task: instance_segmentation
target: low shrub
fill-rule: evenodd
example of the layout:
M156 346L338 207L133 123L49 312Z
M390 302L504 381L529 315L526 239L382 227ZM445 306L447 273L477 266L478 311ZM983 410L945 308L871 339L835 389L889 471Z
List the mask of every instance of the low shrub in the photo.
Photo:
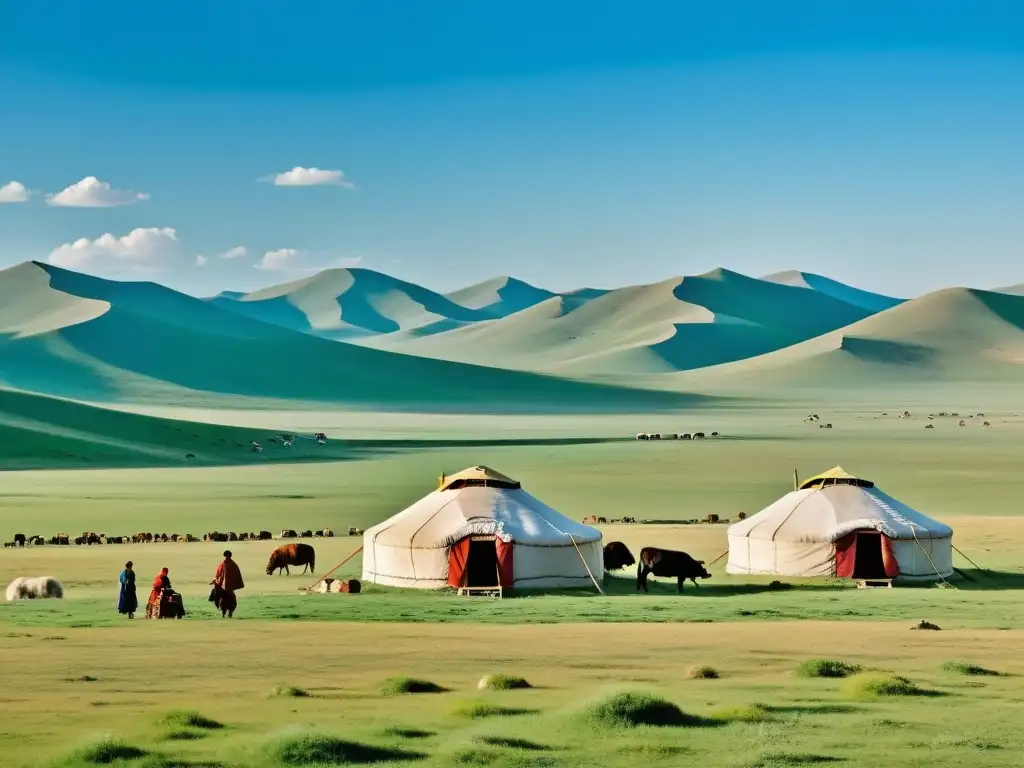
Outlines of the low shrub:
M523 678L501 674L489 674L482 678L478 684L478 689L500 691L516 689L526 689L531 687L529 683Z
M801 664L796 671L799 676L807 678L846 678L861 672L861 667L857 665L838 660L810 660Z
M438 693L445 692L446 689L432 682L424 680L406 677L394 677L387 680L382 684L381 691L383 695L394 695L420 693Z
M1000 676L999 672L978 665L962 662L955 662L951 661L944 664L943 669L948 672L966 676Z
M135 760L145 757L148 753L144 750L129 744L120 739L105 737L76 751L69 762L70 764L103 765L109 765L120 761Z
M301 688L289 685L280 684L274 686L271 692L271 697L294 698L307 698L312 696L308 692Z
M851 676L843 683L843 692L855 698L868 698L927 695L929 692L920 688L907 678L889 673L862 673Z
M479 719L489 717L513 716L532 713L532 710L519 709L503 707L480 701L466 701L458 703L450 712L456 716L471 719Z
M224 727L222 723L206 717L196 711L184 710L174 710L167 713L162 719L162 724L171 727L199 729L200 730L218 730Z
M597 728L625 728L641 726L688 726L708 724L701 718L686 714L673 703L652 694L644 692L623 692L595 702L581 712L580 716L583 721Z
M712 667L708 666L692 666L687 673L688 677L694 679L717 679L721 676L718 671Z
M329 735L311 733L282 739L270 747L270 756L275 765L292 766L329 766L377 763L389 761L409 760L423 757L423 755L396 749L380 747L340 739Z

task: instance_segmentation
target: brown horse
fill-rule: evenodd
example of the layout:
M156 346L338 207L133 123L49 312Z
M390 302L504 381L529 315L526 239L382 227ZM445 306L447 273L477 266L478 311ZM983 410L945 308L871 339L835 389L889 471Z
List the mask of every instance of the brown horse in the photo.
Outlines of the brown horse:
M304 566L303 574L308 569L310 573L314 573L315 561L315 551L312 546L302 543L292 543L294 544L283 545L274 550L270 557L266 571L271 576L276 569L279 573L282 569L286 574L290 574L289 566Z

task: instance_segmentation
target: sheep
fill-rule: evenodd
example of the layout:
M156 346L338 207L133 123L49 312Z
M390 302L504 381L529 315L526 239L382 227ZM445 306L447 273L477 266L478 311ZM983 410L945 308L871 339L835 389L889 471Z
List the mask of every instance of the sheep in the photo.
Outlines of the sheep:
M6 591L6 600L10 602L23 599L63 599L63 587L60 581L53 577L44 576L42 577L19 577L9 584Z

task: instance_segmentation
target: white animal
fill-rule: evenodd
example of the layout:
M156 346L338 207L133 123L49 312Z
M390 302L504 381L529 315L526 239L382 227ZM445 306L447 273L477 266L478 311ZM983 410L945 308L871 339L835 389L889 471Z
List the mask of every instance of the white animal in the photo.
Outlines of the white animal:
M58 579L48 576L40 577L19 577L9 584L6 591L6 600L10 602L23 599L63 599L63 586Z

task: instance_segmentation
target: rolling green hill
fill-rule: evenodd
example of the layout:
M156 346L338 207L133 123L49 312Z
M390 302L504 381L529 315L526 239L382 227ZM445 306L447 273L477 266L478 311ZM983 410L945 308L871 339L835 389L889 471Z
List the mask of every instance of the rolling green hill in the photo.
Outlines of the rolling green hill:
M646 409L694 404L695 400L680 395L568 381L552 377L418 358L327 340L249 318L152 283L121 283L90 277L47 265L27 263L0 273L1 294L6 298L0 335L0 385L88 401L224 405L284 405L289 401L343 404L360 408L479 411Z
M424 337L408 332L363 341L368 345L422 356L577 375L598 374L626 375L686 370L746 359L786 347L870 316L871 311L820 292L754 279L724 269L704 275L672 279L658 283L618 289L587 300L558 295L509 316Z
M311 440L299 440L286 449L281 443L270 443L268 431L145 416L97 407L62 399L0 388L0 466L4 469L67 468L202 465L339 458L344 448L340 442L321 447ZM255 454L250 446L253 439L264 445L264 452Z

